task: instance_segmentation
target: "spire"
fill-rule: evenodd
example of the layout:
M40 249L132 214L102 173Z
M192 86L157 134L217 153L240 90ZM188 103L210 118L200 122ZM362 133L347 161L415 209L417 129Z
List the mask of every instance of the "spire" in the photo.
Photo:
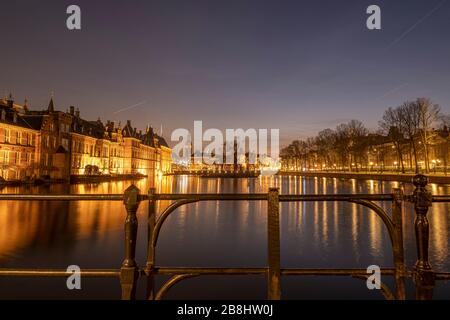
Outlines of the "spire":
M54 109L53 92L52 92L50 101L48 107L47 111L51 113L54 112Z

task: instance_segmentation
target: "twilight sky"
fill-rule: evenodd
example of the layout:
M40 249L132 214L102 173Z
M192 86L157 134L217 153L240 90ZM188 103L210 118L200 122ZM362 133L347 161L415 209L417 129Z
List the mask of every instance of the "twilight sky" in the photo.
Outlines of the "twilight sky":
M139 0L117 1L83 0L3 1L0 6L0 37L2 44L0 54L0 94L11 92L20 104L27 96L33 109L48 104L50 93L54 91L57 109L66 110L70 104L79 107L83 118L122 121L129 119L140 129L150 124L157 129L163 124L166 138L174 128L192 128L194 120L203 120L205 128L281 128L281 143L315 134L321 130L355 118L364 121L368 127L374 129L386 108L420 96L425 96L440 104L444 112L450 113L450 0L404 0L400 1L362 0L294 0L179 0ZM71 4L80 5L82 12L82 31L69 31L66 27L66 7ZM370 31L366 28L366 8L373 3L382 8L382 30Z

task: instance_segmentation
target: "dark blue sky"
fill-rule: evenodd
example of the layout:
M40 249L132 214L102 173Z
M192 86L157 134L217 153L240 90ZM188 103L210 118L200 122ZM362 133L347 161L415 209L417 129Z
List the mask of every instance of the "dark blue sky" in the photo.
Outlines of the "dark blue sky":
M142 129L149 123L158 130L163 123L165 136L178 127L191 128L194 120L203 120L205 127L230 128L280 128L282 142L314 134L320 130L354 118L364 121L369 128L375 128L385 109L420 96L431 97L446 112L450 112L450 1L435 0L405 1L356 0L266 1L262 0L130 1L61 0L47 1L2 1L0 11L0 39L2 43L0 57L0 91L12 93L20 103L27 96L34 107L47 104L51 91L55 91L55 101L58 108L65 110L70 104L80 108L83 117L90 119L131 120ZM82 9L82 30L74 32L66 29L66 6L77 3ZM382 8L382 31L366 30L366 8L373 3ZM114 112L134 105L139 105L120 113Z

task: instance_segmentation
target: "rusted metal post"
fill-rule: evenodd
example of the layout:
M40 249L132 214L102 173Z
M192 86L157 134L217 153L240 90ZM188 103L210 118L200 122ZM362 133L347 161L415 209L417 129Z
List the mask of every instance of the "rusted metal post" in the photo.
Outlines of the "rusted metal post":
M269 300L280 300L281 296L280 271L280 237L279 214L279 192L277 188L270 188L268 195L268 281L268 294L267 296Z
M148 240L147 238L148 245L146 269L147 279L147 300L154 300L155 296L155 281L153 271L154 273L155 259L155 249L152 244L152 239L154 231L156 220L156 202L155 198L156 190L155 188L150 188L148 192L148 197L149 201L148 208Z
M406 273L404 257L403 229L402 207L403 197L403 190L396 187L393 191L392 214L393 223L394 227L394 243L393 248L395 272L396 299L401 300L405 300L406 296L405 285L405 277Z
M435 282L435 276L429 261L429 223L427 217L428 208L432 206L432 196L431 192L427 190L428 178L423 175L416 175L413 179L413 183L416 188L413 193L413 197L416 216L415 217L415 229L417 252L417 260L414 269L414 281L416 289L416 299L421 300L428 300L433 298L433 290Z
M121 266L120 276L122 291L122 300L128 300L135 299L136 285L139 274L137 265L135 259L136 246L138 223L136 213L140 203L140 190L135 186L133 185L126 189L124 196L124 202L127 213L127 217L125 223L125 258Z

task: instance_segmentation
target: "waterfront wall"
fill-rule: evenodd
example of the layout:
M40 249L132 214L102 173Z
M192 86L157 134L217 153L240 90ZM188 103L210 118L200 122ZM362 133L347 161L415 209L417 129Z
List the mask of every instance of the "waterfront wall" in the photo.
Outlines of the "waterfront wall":
M411 174L379 173L356 173L334 172L291 172L281 171L278 175L291 176L320 177L336 178L349 179L371 180L390 181L395 181L408 183L412 183L412 180L415 174ZM450 184L450 176L427 175L428 179L430 183L443 184Z

